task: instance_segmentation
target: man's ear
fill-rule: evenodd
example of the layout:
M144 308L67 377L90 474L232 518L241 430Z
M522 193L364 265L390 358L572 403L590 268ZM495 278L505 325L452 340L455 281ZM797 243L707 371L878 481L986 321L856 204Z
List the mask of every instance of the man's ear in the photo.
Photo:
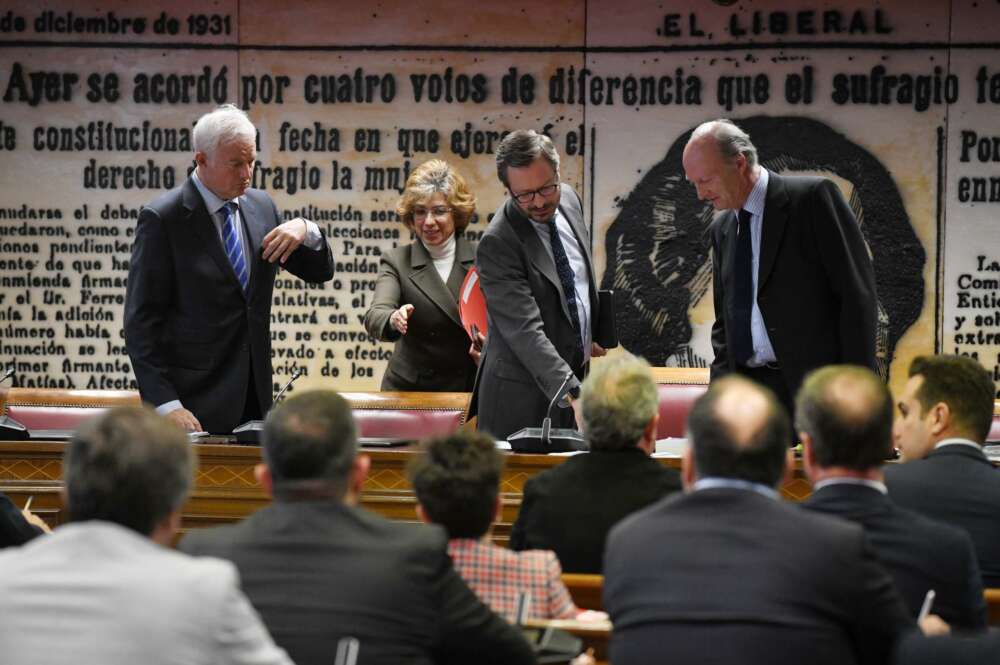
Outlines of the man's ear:
M648 454L655 452L656 444L656 437L658 430L659 414L657 411L645 427L640 442L640 447Z
M194 157L195 161L198 166L202 166L207 163L207 154L201 151L197 151Z
M929 431L933 437L938 437L953 425L953 418L948 404L944 402L938 402L932 406L927 415Z
M681 474L683 486L685 490L690 489L697 480L695 466L693 456L692 447L690 441L683 453L681 460Z
M356 498L360 495L362 488L370 470L371 460L367 454L357 454L353 462L350 474L348 493Z
M415 512L419 520L424 523L430 524L432 521L427 514L422 505L418 502L415 506Z
M804 432L799 432L799 436L802 444L802 454L803 468L808 478L812 481L816 470L815 453L813 446L812 440L808 433ZM793 453L792 464L794 464L794 455Z
M273 477L268 467L264 463L260 463L254 466L254 476L257 481L269 496L273 497Z

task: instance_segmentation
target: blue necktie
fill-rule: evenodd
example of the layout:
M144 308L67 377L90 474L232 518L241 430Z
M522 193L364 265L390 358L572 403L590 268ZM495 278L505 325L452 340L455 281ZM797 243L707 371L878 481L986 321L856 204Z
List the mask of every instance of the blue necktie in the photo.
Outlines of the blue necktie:
M750 226L752 214L748 210L740 209L738 216L738 232L736 245L733 280L735 285L732 338L733 348L733 359L737 365L745 366L753 354L753 343L751 329L751 315L753 303L753 271L751 233Z
M224 219L223 228L223 241L226 254L229 261L232 266L243 291L246 292L249 279L247 266L240 239L236 226L235 212L237 208L237 204L231 201L223 206Z
M555 217L549 223L550 242L554 261L568 307L569 313L576 336L576 350L582 360L583 354L583 347L579 321L575 289L575 276L560 238L557 227Z

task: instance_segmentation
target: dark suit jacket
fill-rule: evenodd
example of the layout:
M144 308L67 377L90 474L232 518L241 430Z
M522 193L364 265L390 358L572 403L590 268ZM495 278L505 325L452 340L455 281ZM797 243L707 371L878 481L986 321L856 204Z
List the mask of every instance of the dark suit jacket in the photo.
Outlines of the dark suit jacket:
M659 662L680 665L708 663L846 665L854 663L885 663L897 638L914 625L888 574L881 568L858 525L806 511L748 490L719 488L674 495L636 513L619 523L610 533L605 559L604 602L615 628L611 640L610 661L618 665Z
M932 588L936 594L932 611L950 624L953 630L984 630L986 626L986 609L981 580L971 541L964 531L926 518L916 513L899 508L886 496L874 488L852 484L836 484L823 487L812 494L802 505L809 509L840 517L862 525L879 559L889 572L914 618L918 616L927 591Z
M925 459L899 464L890 464L885 467L886 483L891 498L899 505L938 521L962 528L967 531L972 540L985 587L1000 588L1000 471L994 468L981 450L961 445L950 445L932 451Z
M468 353L470 339L462 325L458 310L459 290L468 271L474 264L476 244L459 233L456 237L454 265L446 283L442 281L427 250L419 240L396 248L381 258L381 264L372 304L365 315L364 324L369 334L382 341L395 341L395 346L382 380L381 389L403 391L445 391L468 392L473 388L476 366ZM390 315L401 306L408 303L414 305L406 335L402 335L389 324Z
M251 367L258 403L265 413L272 401L272 373L269 325L274 281L278 265L262 260L261 244L265 234L281 223L276 207L266 193L248 189L239 202L248 241L252 269L248 290L245 295L226 256L214 223L194 182L190 178L180 187L165 194L143 208L138 219L129 271L124 320L125 339L142 399L155 406L179 399L199 420L205 431L228 434L239 423L247 397ZM306 281L321 282L333 277L333 259L325 240L322 252L299 247L283 267Z
M528 480L524 486L521 507L510 537L510 548L516 550L542 549L555 551L564 572L601 574L606 535L622 518L682 488L677 470L664 467L635 446L621 451L595 451L574 456Z
M276 641L298 665L331 665L339 638L352 635L360 641L359 665L410 663L533 663L533 651L517 630L482 604L456 573L447 552L447 537L441 527L394 522L336 501L276 502L237 524L216 529L191 531L180 544L180 549L190 554L216 556L233 561L239 570L242 587Z
M585 371L581 359L575 361L576 335L555 265L528 219L517 208L509 198L497 211L480 242L476 255L476 264L487 306L488 333L475 386L470 413L478 412L478 428L502 439L526 426L540 426L549 404L570 371L575 375L567 387L578 387ZM560 210L569 222L584 254L590 276L591 334L596 338L599 309L590 250L590 237L584 224L581 200L570 186L562 184ZM575 427L572 409L556 409L553 415L553 427Z
M908 635L902 642L893 661L893 665L983 665L1000 662L1000 632L993 632L987 635L972 638L952 637L937 637L927 638L917 634Z
M0 548L21 545L44 533L40 529L29 523L24 517L21 512L6 495L0 492Z
M816 177L789 177L770 172L766 196L759 261L757 301L790 395L794 396L807 371L829 364L853 363L875 369L877 305L873 267L856 218L833 181ZM719 215L711 227L713 259L713 287L716 318L711 332L715 356L711 369L713 379L737 368L731 355L735 284L734 266L737 231L736 214L730 210Z

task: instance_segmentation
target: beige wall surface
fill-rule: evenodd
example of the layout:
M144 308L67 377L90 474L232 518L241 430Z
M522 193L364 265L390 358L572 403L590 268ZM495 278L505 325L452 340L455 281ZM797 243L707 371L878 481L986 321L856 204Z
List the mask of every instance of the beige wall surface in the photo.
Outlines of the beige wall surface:
M562 175L585 199L598 278L617 292L623 346L659 365L703 366L711 360L711 264L706 233L711 214L684 179L679 155L690 129L706 119L729 116L750 130L764 164L774 171L823 174L836 180L854 207L874 260L880 304L879 358L893 388L899 388L911 357L936 350L973 354L997 374L1000 361L1000 126L1000 58L992 30L1000 20L1000 5L980 2L846 1L666 2L558 0L544 3L372 2L243 1L151 3L38 0L8 3L0 12L0 361L15 364L17 385L105 388L135 386L121 333L125 278L139 207L185 180L192 161L189 130L198 116L225 101L245 107L261 133L255 185L268 192L286 217L311 217L327 232L337 261L337 278L317 289L279 275L272 318L276 387L300 366L307 371L296 388L377 389L391 346L372 341L359 322L371 299L380 255L411 237L392 213L407 173L429 157L445 158L467 177L480 202L471 235L479 235L505 195L495 176L492 147L503 132L526 126L549 132L563 155Z

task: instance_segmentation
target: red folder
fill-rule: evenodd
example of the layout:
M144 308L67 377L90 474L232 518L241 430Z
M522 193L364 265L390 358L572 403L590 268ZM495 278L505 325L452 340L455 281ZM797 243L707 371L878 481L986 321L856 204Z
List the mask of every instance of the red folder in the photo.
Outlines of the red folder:
M478 273L474 267L468 271L461 287L458 305L460 317L470 339L475 339L473 328L483 335L487 334L487 326L486 303L480 287Z

